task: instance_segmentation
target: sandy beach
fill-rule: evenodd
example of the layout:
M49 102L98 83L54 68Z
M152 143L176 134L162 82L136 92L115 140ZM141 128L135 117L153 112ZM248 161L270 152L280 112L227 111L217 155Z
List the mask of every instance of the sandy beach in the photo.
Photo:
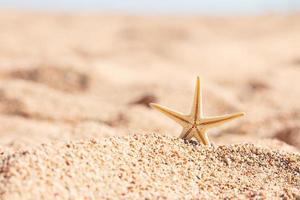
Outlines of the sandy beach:
M300 78L300 14L279 15L269 14L258 16L240 16L236 17L123 15L98 13L72 13L21 12L2 10L0 16L0 199L227 199L300 199ZM213 116L242 111L246 113L244 117L207 132L214 146L206 147L194 141L185 141L179 138L181 127L165 116L149 107L149 102L158 103L188 114L192 105L196 76L201 76L201 86L203 90L203 108L205 116Z

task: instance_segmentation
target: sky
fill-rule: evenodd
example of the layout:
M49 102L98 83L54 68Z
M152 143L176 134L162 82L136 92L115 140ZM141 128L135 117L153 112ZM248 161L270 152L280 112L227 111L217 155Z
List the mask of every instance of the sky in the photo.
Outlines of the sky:
M132 12L155 13L177 13L224 14L257 14L265 12L286 12L300 10L300 0L208 0L204 1L198 0L0 0L0 9L6 9L4 8L23 10L42 10L65 11L96 11L119 12Z

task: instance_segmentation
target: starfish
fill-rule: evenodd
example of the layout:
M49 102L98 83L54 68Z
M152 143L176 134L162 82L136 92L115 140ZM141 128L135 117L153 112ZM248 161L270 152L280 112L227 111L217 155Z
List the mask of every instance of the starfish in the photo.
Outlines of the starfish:
M202 113L202 101L200 83L200 79L201 78L197 77L195 92L194 101L191 113L189 115L185 115L179 112L177 112L168 108L154 103L150 103L150 106L155 109L156 109L172 119L183 127L182 133L180 134L180 138L189 140L194 137L202 144L210 146L211 144L208 138L206 131L211 128L216 127L220 125L244 115L244 113L242 112L220 116L210 117L204 117Z

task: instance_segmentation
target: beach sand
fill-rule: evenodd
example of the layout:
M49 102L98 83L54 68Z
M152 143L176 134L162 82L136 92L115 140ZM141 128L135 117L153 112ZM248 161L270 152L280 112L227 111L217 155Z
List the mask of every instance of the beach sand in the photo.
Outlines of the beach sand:
M300 125L300 78L300 14L285 15L271 14L260 16L219 17L191 16L147 16L92 13L48 13L7 11L2 10L0 17L0 199L7 199L65 198L76 199L139 199L144 198L189 199L242 198L293 199L300 198ZM148 106L149 102L155 102L188 114L192 105L195 81L198 74L202 81L204 115L209 116L244 111L247 116L208 132L215 147L205 147L193 142L187 142L177 138L181 131L180 126Z
M45 198L50 199L60 198L65 199L103 199L107 198L126 199L139 199L143 198L154 199L158 198L167 199L193 199L197 198L204 199L229 198L267 198L271 199L278 198L300 198L300 170L299 166L300 154L285 153L265 148L261 148L248 144L221 146L215 148L185 143L180 139L152 134L146 135L136 135L128 137L112 137L102 140L86 140L82 142L73 142L46 144L34 149L7 155L4 161L0 185L4 199L29 199L33 197L37 199Z

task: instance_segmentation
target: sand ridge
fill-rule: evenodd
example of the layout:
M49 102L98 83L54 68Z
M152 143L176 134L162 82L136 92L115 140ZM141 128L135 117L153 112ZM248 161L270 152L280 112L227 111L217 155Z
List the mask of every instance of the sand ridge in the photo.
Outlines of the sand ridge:
M1 155L2 159L0 178L1 192L2 198L7 199L53 198L62 199L68 198L75 199L117 199L165 198L169 199L196 198L206 199L217 198L289 198L299 198L300 178L300 154L288 153L259 147L249 144L212 147L207 147L185 142L181 139L153 134L139 134L125 137L113 137L103 140L98 140L61 142L54 144L45 144L28 151Z

